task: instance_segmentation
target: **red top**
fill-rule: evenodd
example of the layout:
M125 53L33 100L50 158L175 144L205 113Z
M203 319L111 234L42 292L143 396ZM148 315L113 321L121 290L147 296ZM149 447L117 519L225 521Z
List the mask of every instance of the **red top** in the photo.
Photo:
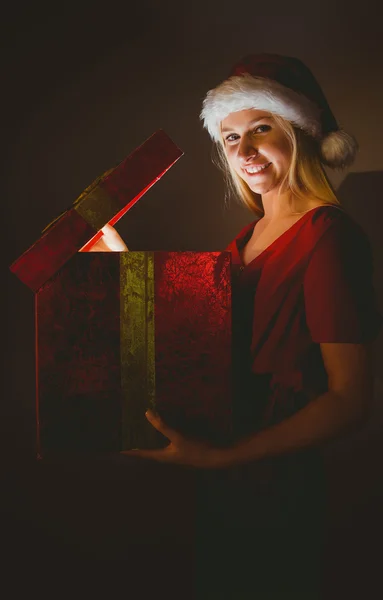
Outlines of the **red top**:
M233 278L233 311L234 371L237 382L240 431L254 430L255 418L258 429L279 421L295 412L311 399L327 390L327 375L324 367L319 344L327 342L362 343L375 339L380 329L382 320L375 303L372 279L373 266L370 246L367 236L360 226L340 207L326 205L310 210L245 267L239 254L251 236L257 220L247 225L225 250L232 252Z
M382 319L375 306L372 282L372 259L368 238L359 225L341 208L327 205L310 210L245 267L239 253L252 234L256 221L246 226L226 249L232 253L233 277L232 311L234 395L233 406L233 437L239 439L284 419L298 411L314 397L327 391L327 377L320 350L320 343L331 342L363 343L376 338ZM203 529L199 551L209 568L203 582L205 589L217 590L217 583L223 582L219 593L223 598L227 589L243 590L247 598L255 595L282 598L293 581L294 597L317 597L315 568L323 560L323 534L327 509L325 464L320 449L315 447L234 466L222 471L201 473L200 512ZM212 568L212 558L217 557L219 567ZM274 591L280 584L286 587Z

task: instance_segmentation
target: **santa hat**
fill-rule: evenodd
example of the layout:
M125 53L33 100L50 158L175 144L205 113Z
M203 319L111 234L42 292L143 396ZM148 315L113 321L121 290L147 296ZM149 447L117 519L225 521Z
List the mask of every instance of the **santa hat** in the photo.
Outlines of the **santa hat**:
M220 122L231 113L247 109L257 109L281 116L319 141L322 162L333 168L344 168L353 162L359 146L353 136L340 129L321 88L311 71L299 59L271 54L248 55L234 66L228 79L206 94L201 114L201 118L212 139L216 141L221 141Z

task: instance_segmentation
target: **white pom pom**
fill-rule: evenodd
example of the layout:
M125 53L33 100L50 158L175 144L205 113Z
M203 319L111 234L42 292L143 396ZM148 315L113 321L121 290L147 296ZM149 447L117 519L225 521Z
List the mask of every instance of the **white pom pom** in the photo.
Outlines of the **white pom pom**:
M324 164L336 169L342 169L350 165L354 162L358 148L358 144L355 138L343 130L338 130L330 133L324 137L321 143L321 153Z

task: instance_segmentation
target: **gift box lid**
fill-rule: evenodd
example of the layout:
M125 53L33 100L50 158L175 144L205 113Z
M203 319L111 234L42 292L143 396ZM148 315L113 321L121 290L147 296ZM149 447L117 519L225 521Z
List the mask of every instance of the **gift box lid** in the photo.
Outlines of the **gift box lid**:
M86 251L102 237L101 228L107 224L114 225L142 196L148 189L158 181L183 154L183 153L163 130L158 130L115 167L107 171L86 188L70 207L43 230L41 237L10 266L10 270L33 291L37 292L74 254L81 250Z

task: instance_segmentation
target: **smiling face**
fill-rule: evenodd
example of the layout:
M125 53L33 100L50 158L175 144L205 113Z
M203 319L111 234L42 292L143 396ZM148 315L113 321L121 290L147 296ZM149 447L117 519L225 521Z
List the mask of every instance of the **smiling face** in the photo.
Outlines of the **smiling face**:
M249 109L231 113L221 123L221 131L225 153L230 166L247 184L252 191L263 196L279 192L282 182L290 167L292 152L290 143L284 132L269 113L254 109Z

